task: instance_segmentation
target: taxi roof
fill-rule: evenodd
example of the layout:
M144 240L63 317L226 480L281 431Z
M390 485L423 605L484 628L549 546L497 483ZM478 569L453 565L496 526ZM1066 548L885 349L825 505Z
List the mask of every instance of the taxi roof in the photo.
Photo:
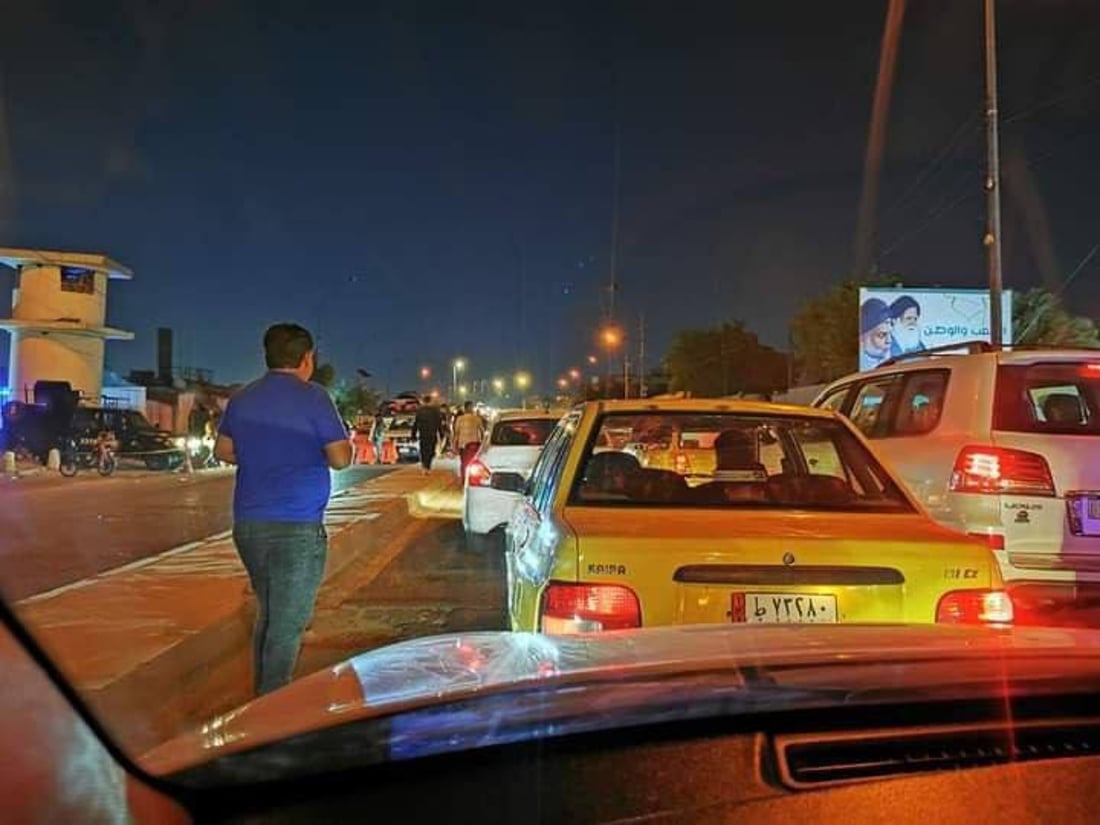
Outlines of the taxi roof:
M739 413L761 415L796 415L814 418L829 419L835 417L832 411L799 405L736 399L708 398L679 398L675 399L647 399L607 400L587 402L605 412L635 413L658 412L692 412Z

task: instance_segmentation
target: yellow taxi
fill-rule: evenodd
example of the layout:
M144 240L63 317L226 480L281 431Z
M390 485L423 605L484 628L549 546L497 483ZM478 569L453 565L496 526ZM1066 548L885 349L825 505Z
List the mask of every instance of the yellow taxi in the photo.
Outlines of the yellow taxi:
M717 400L649 400L589 402L566 413L544 448L507 529L508 607L512 629L560 634L688 623L1010 623L1013 613L994 557L984 543L936 524L845 419L829 411L765 403Z

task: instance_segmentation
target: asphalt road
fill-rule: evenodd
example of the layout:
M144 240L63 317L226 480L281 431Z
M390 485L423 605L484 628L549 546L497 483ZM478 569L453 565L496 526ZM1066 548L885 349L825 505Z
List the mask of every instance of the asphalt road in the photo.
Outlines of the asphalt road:
M303 644L297 673L310 673L364 651L405 640L444 633L506 629L506 583L502 550L485 553L468 551L459 520L434 518L424 520L421 530L379 574L369 580L346 586L338 604L327 604L323 595Z
M228 530L231 526L231 495L233 479L232 470L212 470L190 475L141 471L122 471L107 480L88 472L70 480L56 477L6 481L0 486L0 593L11 602ZM335 491L389 471L389 467L358 466L334 474Z

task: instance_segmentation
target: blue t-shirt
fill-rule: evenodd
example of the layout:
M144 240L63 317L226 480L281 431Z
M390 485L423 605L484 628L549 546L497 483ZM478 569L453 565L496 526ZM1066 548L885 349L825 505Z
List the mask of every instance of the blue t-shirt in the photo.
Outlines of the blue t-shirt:
M347 439L348 435L331 398L321 386L303 381L291 374L272 371L235 394L230 400L220 426L220 433L232 439L238 466L234 496L234 517L236 521L320 522L331 491L330 472L324 449L326 444Z

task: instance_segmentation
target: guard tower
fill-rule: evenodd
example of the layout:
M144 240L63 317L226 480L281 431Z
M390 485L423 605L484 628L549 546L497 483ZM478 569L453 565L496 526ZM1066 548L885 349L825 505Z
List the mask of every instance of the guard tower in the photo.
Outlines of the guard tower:
M103 255L23 249L0 248L0 263L17 270L17 280L12 299L12 317L0 320L0 327L11 334L9 381L13 400L28 400L37 380L68 381L76 391L96 402L100 400L106 340L131 340L134 333L106 326L106 302L108 281L114 279L132 279L132 271Z

